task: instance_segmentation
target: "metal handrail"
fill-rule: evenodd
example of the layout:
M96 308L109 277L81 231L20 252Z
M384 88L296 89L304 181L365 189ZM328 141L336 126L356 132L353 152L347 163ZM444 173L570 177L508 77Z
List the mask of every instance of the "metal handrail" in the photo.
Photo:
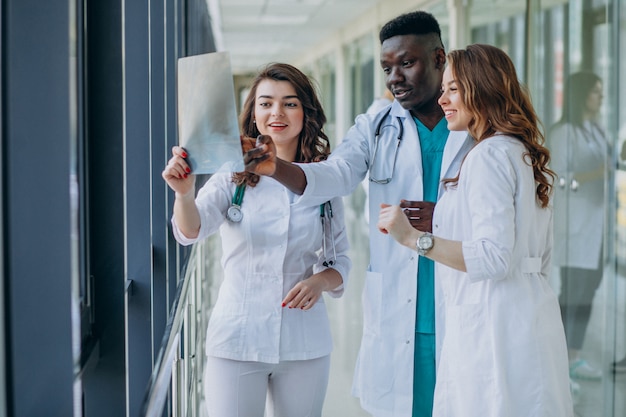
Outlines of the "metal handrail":
M193 417L198 416L201 401L200 386L204 355L195 353L204 351L204 322L202 314L203 310L202 280L205 275L204 255L205 243L201 242L193 246L184 268L183 279L179 282L160 348L153 370L142 406L141 417L162 417L169 394L171 394L170 408L168 416Z

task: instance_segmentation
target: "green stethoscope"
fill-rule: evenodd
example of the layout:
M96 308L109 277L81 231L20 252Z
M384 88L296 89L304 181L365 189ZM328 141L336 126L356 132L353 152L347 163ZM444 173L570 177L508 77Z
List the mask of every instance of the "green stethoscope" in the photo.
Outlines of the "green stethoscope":
M336 261L336 252L332 221L333 215L332 203L328 201L320 205L320 216L323 232L323 252L324 260L323 265L327 267L334 265ZM241 222L243 218L241 207L245 191L245 183L237 186L234 193L230 206L227 211L226 218L232 222ZM326 220L327 216L329 219L329 224L328 228L331 236L332 252L332 258L328 259L327 255L326 232L327 234Z
M245 191L245 183L237 186L235 192L233 196L231 205L228 209L226 215L227 219L233 222L239 222L243 219L243 214L241 210L241 206L243 198Z

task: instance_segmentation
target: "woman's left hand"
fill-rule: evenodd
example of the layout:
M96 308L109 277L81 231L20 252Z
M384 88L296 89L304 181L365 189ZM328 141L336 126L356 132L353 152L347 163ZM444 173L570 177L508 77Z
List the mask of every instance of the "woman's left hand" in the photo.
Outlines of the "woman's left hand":
M291 289L283 300L282 305L283 307L298 308L305 310L312 308L314 304L318 301L327 285L325 279L319 274L315 274L308 278L299 282Z

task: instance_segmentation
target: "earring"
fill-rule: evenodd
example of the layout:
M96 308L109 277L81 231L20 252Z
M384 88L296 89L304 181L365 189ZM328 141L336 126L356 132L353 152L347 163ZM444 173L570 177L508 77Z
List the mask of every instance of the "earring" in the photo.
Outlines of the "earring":
M256 120L253 120L253 124L256 124Z

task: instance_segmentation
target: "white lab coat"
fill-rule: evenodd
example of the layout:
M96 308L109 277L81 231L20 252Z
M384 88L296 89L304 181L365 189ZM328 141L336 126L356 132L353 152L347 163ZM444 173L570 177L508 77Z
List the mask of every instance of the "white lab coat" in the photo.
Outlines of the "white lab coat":
M560 214L555 219L554 230L555 234L554 265L565 266L593 270L597 270L600 265L604 235L605 203L604 198L605 192L604 175L600 174L592 181L583 181L579 174L595 171L603 172L608 156L608 143L603 133L596 125L586 121L583 128L565 123L553 128L550 135L551 153L551 167L559 177L555 189L555 211Z
M327 268L322 264L325 260L322 248L322 230L319 205L293 205L296 196L272 178L263 177L255 187L246 187L241 207L243 219L237 224L226 220L225 215L231 204L235 188L229 173L219 173L212 176L199 192L196 201L201 217L201 227L197 238L191 240L182 235L173 216L173 233L179 243L187 245L203 239L220 229L224 278L209 322L206 340L207 355L236 360L275 363L288 360L308 360L328 355L332 350L330 327L323 297L309 310L283 308L280 303L295 284ZM341 296L347 283L351 262L347 255L349 248L344 222L341 197L332 199L333 218L332 223L337 259L333 266L342 276L344 284L329 293L333 297ZM332 246L330 229L327 225L327 256L331 258Z
M436 206L433 222L433 235L449 239L461 241L467 273L437 263L435 275L436 295L436 335L439 355L433 417L568 417L573 415L569 386L567 351L558 301L548 281L552 247L552 208L540 208L537 200L533 170L522 158L527 149L519 140L505 136L496 136L481 142L469 153L462 167L458 187L449 189Z
M417 278L417 253L397 243L393 238L378 231L376 227L381 203L398 204L401 199L423 201L423 186L420 144L415 122L409 112L394 101L390 115L385 118L385 125L392 125L382 129L374 170L375 178L390 177L398 133L396 117L400 117L404 128L404 134L399 150L393 178L389 184L369 183L369 205L370 265L366 274L363 295L363 334L353 382L353 394L359 398L364 409L377 417L404 417L412 415L413 373ZM301 165L307 177L307 187L299 202L316 203L337 195L348 195L367 176L375 147L375 129L388 107L373 115L358 115L354 125L327 161L317 164ZM454 177L461 161L474 142L464 132L451 132L444 151L441 178Z

